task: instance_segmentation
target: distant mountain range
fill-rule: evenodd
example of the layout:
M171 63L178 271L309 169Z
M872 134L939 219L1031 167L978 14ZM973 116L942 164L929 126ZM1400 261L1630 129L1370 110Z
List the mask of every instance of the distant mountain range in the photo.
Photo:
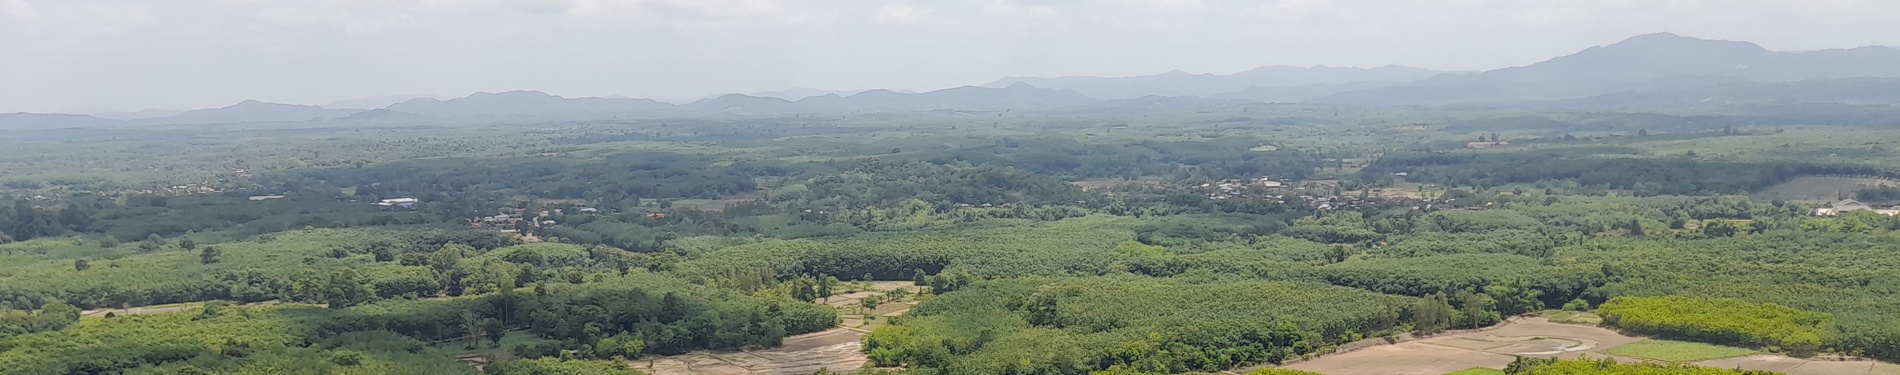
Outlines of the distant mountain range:
M318 106L270 103L248 100L227 107L186 111L172 116L132 120L131 123L145 125L178 124L211 124L257 122L294 122L345 117L361 111L353 109L330 109Z
M1010 77L984 85L990 87L1003 87L1018 83L1027 83L1038 87L1073 90L1090 97L1102 99L1129 99L1150 96L1212 96L1243 91L1252 88L1313 86L1373 82L1409 82L1427 79L1444 73L1420 68L1393 66L1367 68L1267 66L1228 75L1196 74L1174 71L1153 75L1115 78L1073 76L1050 78L1024 77Z
M565 98L532 91L511 91L500 93L478 93L462 98L439 100L431 98L420 98L394 104L384 108L390 111L442 118L563 116L568 117L605 117L622 116L662 109L670 109L673 105L648 99L570 98Z
M34 130L72 128L97 128L121 126L125 124L125 121L101 118L87 115L67 114L13 113L9 114L0 114L0 130Z
M872 90L825 90L800 87L777 91L771 91L747 94L748 96L776 98L794 101L806 98L833 94L841 96L848 96Z
M1854 78L1900 78L1900 49L1885 47L1867 47L1806 52L1773 52L1749 42L1706 40L1664 33L1637 36L1612 45L1590 48L1578 53L1526 66L1501 69L1474 74L1447 74L1416 82L1339 93L1311 99L1316 102L1366 104L1501 104L1527 101L1572 99L1627 92L1648 92L1703 89L1741 82L1784 82Z
M326 108L345 109L373 109L384 108L394 104L421 98L435 98L435 97L423 95L388 95L337 101L321 105Z
M0 130L269 122L412 123L482 121L588 120L729 114L853 113L952 110L1164 111L1169 110L1204 110L1264 103L1383 105L1513 105L1593 107L1616 106L1685 106L1828 103L1851 104L1900 104L1900 48L1870 47L1802 52L1775 52L1747 42L1708 40L1661 33L1639 36L1526 66L1471 73L1445 72L1398 66L1363 68L1269 66L1232 74L1192 74L1178 71L1136 77L1012 77L985 84L917 93L886 90L830 91L803 88L752 94L729 94L682 104L627 98L567 98L534 91L483 93L445 100L428 97L379 97L314 106L246 101L223 108L82 115L17 113L0 115Z

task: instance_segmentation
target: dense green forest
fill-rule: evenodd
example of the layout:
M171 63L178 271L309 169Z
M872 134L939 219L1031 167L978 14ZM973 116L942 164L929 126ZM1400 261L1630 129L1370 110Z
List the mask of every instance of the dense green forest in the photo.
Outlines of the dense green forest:
M1867 210L1820 217L1813 210L1847 195L1883 205L1897 194L1878 184L1810 185L1808 177L1877 181L1896 176L1898 131L1858 120L1830 122L1785 108L1579 112L1530 109L1311 108L1266 106L1188 111L1069 113L951 111L823 116L747 116L502 125L251 127L8 131L0 142L21 151L0 159L0 374L622 374L649 370L669 356L704 350L770 350L799 335L851 327L867 369L829 367L828 372L943 374L1153 374L1233 371L1323 355L1349 343L1486 326L1549 309L1594 310L1623 332L1762 349L1797 356L1830 353L1900 361L1900 219ZM1743 374L1727 370L1526 359L1511 374ZM1512 142L1508 147L1464 148L1479 138Z

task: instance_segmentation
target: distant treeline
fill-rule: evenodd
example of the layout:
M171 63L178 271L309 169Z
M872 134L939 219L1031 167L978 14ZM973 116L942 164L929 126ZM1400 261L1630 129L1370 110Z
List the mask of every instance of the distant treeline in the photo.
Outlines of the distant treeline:
M1486 188L1518 183L1534 183L1550 181L1572 181L1581 186L1597 186L1633 191L1640 195L1738 194L1759 190L1803 175L1862 175L1889 178L1900 177L1900 172L1880 166L1855 164L1808 162L1710 160L1691 156L1659 157L1641 156L1636 150L1614 147L1579 147L1548 150L1535 150L1495 153L1404 153L1384 156L1361 174L1368 180L1389 179L1392 173L1407 172L1408 180L1433 182L1446 185Z

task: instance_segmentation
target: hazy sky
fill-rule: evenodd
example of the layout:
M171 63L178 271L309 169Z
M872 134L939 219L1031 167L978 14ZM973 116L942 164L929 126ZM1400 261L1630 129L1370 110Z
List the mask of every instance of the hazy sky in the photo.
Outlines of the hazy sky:
M461 96L472 92L529 89L567 96L624 96L679 100L720 93L774 90L792 87L932 89L983 83L1010 75L1142 75L1177 69L1193 72L1229 73L1264 65L1376 66L1394 64L1453 70L1479 70L1526 64L1644 33L1666 31L1706 38L1754 41L1777 51L1900 44L1900 0L927 0L905 1L813 0L0 0L0 112L217 107L247 99L306 104L390 94Z

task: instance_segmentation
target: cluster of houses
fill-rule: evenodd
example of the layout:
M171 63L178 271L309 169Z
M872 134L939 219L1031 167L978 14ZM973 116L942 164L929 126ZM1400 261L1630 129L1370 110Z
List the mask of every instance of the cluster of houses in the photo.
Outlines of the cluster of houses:
M1878 209L1858 201L1851 199L1845 199L1831 203L1829 207L1818 208L1814 213L1817 216L1836 216L1845 213L1857 211L1870 211L1878 214L1890 216L1900 215L1900 207L1892 207L1884 209Z
M1226 179L1210 183L1203 183L1199 187L1205 191L1209 199L1218 200L1241 198L1259 198L1272 197L1278 200L1278 196L1263 196L1257 197L1248 195L1247 190L1256 187L1274 189L1286 187L1285 183L1271 179L1263 176L1251 179Z
M192 184L178 185L156 190L148 189L138 190L137 193L141 195L175 196L196 195L205 195L223 193L222 189L216 188L209 185L209 183L194 183Z
M1377 194L1378 190L1340 193L1337 180L1317 180L1304 182L1297 186L1265 177L1249 179L1231 179L1202 184L1198 186L1209 200L1259 200L1282 204L1293 202L1302 202L1308 207L1323 211L1356 208L1370 203L1397 199L1411 201L1418 198L1393 198ZM1449 200L1439 201L1425 198L1422 203L1449 203ZM1406 172L1398 172L1395 176L1406 177ZM1432 205L1428 204L1424 208L1431 209Z
M523 220L536 227L553 225L557 224L556 217L567 214L565 209L543 210L531 213L525 208L504 208L502 214L477 218L470 221L471 227L482 228L495 228L504 233L517 233L519 225ZM599 209L590 207L582 207L574 209L579 213L584 214L598 213ZM649 213L645 217L652 218L665 218L664 214Z

